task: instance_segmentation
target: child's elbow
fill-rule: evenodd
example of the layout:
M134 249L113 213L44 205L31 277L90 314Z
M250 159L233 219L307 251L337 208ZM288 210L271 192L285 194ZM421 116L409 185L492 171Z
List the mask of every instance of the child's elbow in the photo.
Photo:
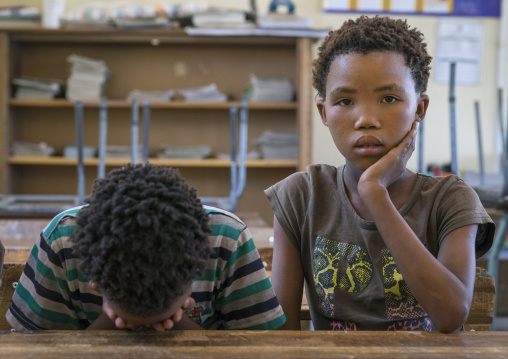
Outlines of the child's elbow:
M440 332L445 333L451 333L456 332L461 330L468 317L469 313L470 306L465 303L461 305L457 305L452 308L449 308L443 316L434 322L435 325Z

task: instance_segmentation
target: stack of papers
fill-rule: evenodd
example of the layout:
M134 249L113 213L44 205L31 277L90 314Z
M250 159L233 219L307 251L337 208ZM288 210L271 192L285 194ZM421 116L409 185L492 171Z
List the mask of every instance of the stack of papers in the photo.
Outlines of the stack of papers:
M189 102L227 102L227 95L219 91L215 83L212 84L205 86L197 88L179 89L179 93L184 97L184 101Z
M62 89L62 82L58 80L46 79L41 79L31 78L25 77L27 78L14 78L12 82L16 89L15 94L15 98L22 99L26 99L49 100L54 98L61 93Z
M261 156L266 159L298 159L298 137L296 133L284 133L267 130L258 138L253 141L260 147Z
M77 158L78 156L78 149L76 145L67 145L64 149L63 156L66 158ZM91 146L83 146L83 157L86 158L94 158L96 155L97 150L95 147Z
M103 61L72 54L67 59L71 64L71 74L67 81L67 99L72 100L80 100L84 101L89 100L99 100L103 95L105 85L109 77L109 71L106 65Z
M291 80L287 79L263 79L253 75L251 75L249 84L243 95L243 99L252 102L289 102L293 100L294 90Z
M311 17L301 17L293 15L285 14L269 14L271 15L257 17L257 24L259 28L272 29L313 29L313 21Z
M54 148L50 147L44 142L39 143L19 142L14 142L12 146L12 152L13 156L29 156L44 157L48 157L54 154L55 152Z
M132 151L131 146L110 145L106 145L106 152L105 156L107 157L114 158L130 158L132 153ZM142 145L141 145L139 146L138 147L138 158L142 158Z
M166 102L171 101L174 97L175 91L171 89L167 91L143 91L134 89L128 94L127 99L129 101L137 100L139 102Z
M158 158L170 158L193 159L203 159L211 156L212 151L209 146L176 146L162 145L161 150L157 155Z
M192 15L192 22L195 27L206 28L235 28L254 27L254 24L246 19L246 14L242 11L235 11L220 10L214 11L199 12Z

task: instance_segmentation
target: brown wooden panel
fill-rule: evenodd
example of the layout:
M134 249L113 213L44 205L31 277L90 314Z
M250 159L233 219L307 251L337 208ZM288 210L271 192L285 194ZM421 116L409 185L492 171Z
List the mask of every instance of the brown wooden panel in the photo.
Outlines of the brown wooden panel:
M9 81L8 77L9 71L8 42L8 36L5 32L0 32L0 118L6 118L8 114L8 97L9 99L8 91L9 87L8 85ZM3 121L0 124L0 138L1 142L0 149L0 156L2 175L0 178L0 194L6 189L3 186L6 180L5 176L6 162L9 153L8 150L9 145L8 128L7 122Z
M102 358L112 356L126 358L255 358L388 358L483 358L504 358L508 349L508 332L469 332L457 334L444 334L429 332L370 332L278 331L170 331L162 333L155 332L103 331L47 331L23 334L15 333L0 335L0 345L2 349L2 358L62 358L75 357Z
M162 90L197 87L215 83L221 91L231 95L232 99L238 99L248 84L250 73L262 77L288 77L295 81L295 68L294 49L287 47L246 46L240 43L233 46L212 44L195 46L191 45L171 45L154 47L149 44L131 44L127 46L118 43L100 44L84 44L22 43L19 47L20 64L17 76L47 77L66 80L70 74L70 64L66 61L69 55L76 54L104 61L112 73L104 94L113 99L124 99L132 89L149 90ZM51 54L51 56L41 56L41 54Z
M15 288L23 270L25 265L23 264L3 264L2 280L2 284L0 287L0 331L5 330L11 329L11 327L7 322L5 318L5 314L7 311L11 301Z
M296 86L298 103L278 104L253 104L249 114L248 152L255 149L254 140L266 130L282 132L299 132L301 145L308 146L310 118L306 117L309 76L303 68L310 63L312 39L266 37L189 37L181 31L163 30L64 29L58 30L9 30L2 45L4 52L0 51L0 64L6 68L3 88L5 101L10 95L10 81L13 77L26 76L66 79L69 74L68 56L73 53L104 60L112 72L110 81L106 87L106 96L112 101L109 109L108 144L130 145L130 109L123 99L131 89L159 90L195 87L213 83L237 101L249 82L250 73L262 77L290 78ZM76 194L76 170L73 166L62 162L45 166L34 163L7 163L11 141L46 142L60 154L66 145L75 143L74 114L72 104L66 101L45 102L15 101L6 102L6 111L0 111L0 120L4 126L3 141L2 174L3 194ZM192 107L176 103L168 106L153 106L150 133L150 157L154 157L162 144L177 145L210 145L214 153L230 153L228 104L210 105ZM247 187L238 205L240 211L259 211L263 219L272 222L273 214L263 193L266 188L302 167L298 162L292 168L283 163L278 169L260 162L248 172ZM205 196L227 196L229 192L229 169L198 165L194 168L186 167L190 182ZM85 144L95 146L98 141L98 106L93 104L85 107ZM86 186L89 193L97 169L89 164L86 169ZM309 162L309 151L300 147L299 161ZM155 47L150 43L156 38L161 44Z

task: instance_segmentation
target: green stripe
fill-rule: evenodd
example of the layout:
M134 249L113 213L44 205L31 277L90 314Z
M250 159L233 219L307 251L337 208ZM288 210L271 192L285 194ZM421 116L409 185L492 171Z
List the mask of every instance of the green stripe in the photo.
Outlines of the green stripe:
M214 320L207 320L204 324L203 322L202 328L206 330L212 328L219 320L217 316L214 316L209 318Z
M252 284L244 288L240 289L234 291L226 297L222 298L216 302L219 305L226 306L233 302L250 296L255 295L271 288L272 286L270 281L267 277L266 279L260 281Z
M223 236L231 239L236 241L239 237L240 236L242 231L227 225L222 224L218 224L216 225L211 225L210 227L212 231L212 236Z
M52 244L54 241L59 239L63 237L69 237L75 234L76 225L71 225L69 226L60 226L56 227L56 228L48 239L49 244Z
M61 218L62 218L66 215L73 214L77 213L83 207L76 207L78 208L73 208L65 211L59 214L53 219L44 232L44 235L46 238L50 236L51 233L55 228L58 224Z
M276 329L283 325L286 321L286 317L283 313L281 316L269 322L264 323L259 325L247 328L242 328L242 330L271 330Z
M88 283L89 281L84 275L82 271L78 269L74 269L70 270L67 270L66 272L66 276L69 282L70 281L77 280L80 282L84 282Z
M257 248L254 243L254 242L251 237L249 240L239 247L238 247L236 251L232 253L224 269L225 270L236 263L237 259L242 256L249 253Z
M38 254L39 249L35 246L32 251L32 254L36 261L35 266L37 271L46 279L56 282L59 287L65 290L69 291L68 282L56 276L54 272L51 268L47 266L39 259ZM79 269L74 269L66 271L66 277L69 281L78 280L81 282L87 282L89 281Z
M80 321L66 314L44 309L38 305L34 298L31 295L28 290L19 283L16 289L16 293L21 297L32 311L40 317L49 321L62 323L66 323L71 324L79 328L81 328Z

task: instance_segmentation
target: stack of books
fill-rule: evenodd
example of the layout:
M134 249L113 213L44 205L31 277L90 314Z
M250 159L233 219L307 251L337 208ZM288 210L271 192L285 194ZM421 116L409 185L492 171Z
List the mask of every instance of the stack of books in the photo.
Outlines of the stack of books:
M12 156L25 156L44 157L48 157L54 154L55 150L44 142L39 143L35 143L15 141L12 146Z
M42 79L30 78L26 77L24 78L15 78L11 81L15 87L15 93L14 97L18 99L43 100L50 100L60 95L62 91L63 87L62 82L58 80L46 79Z
M298 159L298 137L296 133L276 132L268 130L263 132L261 136L253 141L260 147L260 154L262 158L269 159Z
M135 89L131 91L128 95L126 99L130 101L136 100L141 103L144 102L166 102L171 101L174 97L175 91L171 89L167 91L144 91Z
M162 145L160 151L157 155L158 158L179 159L204 159L211 156L212 152L211 147L207 146L176 146Z
M15 6L0 6L0 28L11 28L40 27L41 23L41 17L40 11L37 7ZM0 5L4 5L5 1Z
M219 91L215 83L205 86L197 88L179 89L179 93L183 96L185 102L227 102L227 95Z
M83 101L90 100L99 100L103 95L105 86L109 77L110 72L103 60L97 60L74 54L72 54L67 59L71 64L71 74L67 81L67 90L66 97L70 100L79 100Z
M63 152L63 157L68 158L77 158L78 156L78 149L76 145L66 145ZM95 147L91 146L83 146L82 151L84 159L85 158L92 158L96 157L97 150Z
M109 158L130 158L132 153L132 151L131 146L113 145L107 145L106 148L106 152L105 156ZM139 144L138 149L138 158L142 158L142 150L143 146Z
M289 102L293 100L294 94L294 88L290 79L274 79L273 78L267 79L260 78L254 75L251 75L249 84L242 97L245 100L251 102Z
M270 15L262 16L258 17L257 22L258 28L273 29L313 29L313 19L310 17L306 17L298 16L287 14L268 14Z
M198 12L192 15L192 23L195 27L204 28L251 28L255 27L255 24L248 20L247 20L245 12L241 11L229 10L210 10L208 11Z

